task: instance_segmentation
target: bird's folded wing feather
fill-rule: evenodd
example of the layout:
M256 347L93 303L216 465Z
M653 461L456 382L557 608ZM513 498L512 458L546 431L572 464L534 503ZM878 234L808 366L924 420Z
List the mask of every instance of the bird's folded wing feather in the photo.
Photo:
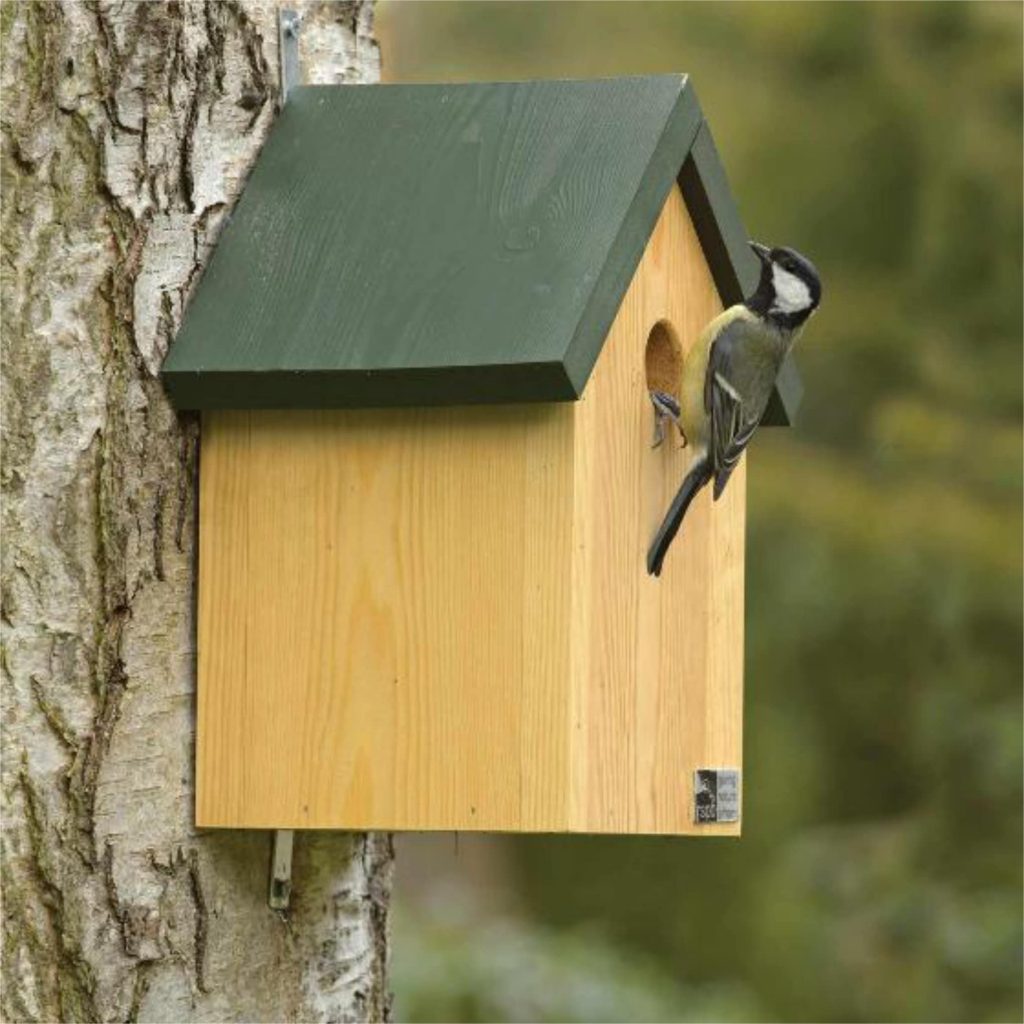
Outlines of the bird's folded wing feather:
M714 497L717 501L761 420L765 403L745 399L751 380L750 353L743 350L750 341L746 323L735 322L725 327L711 345L705 383L705 407L710 417L710 447L711 466L715 478Z

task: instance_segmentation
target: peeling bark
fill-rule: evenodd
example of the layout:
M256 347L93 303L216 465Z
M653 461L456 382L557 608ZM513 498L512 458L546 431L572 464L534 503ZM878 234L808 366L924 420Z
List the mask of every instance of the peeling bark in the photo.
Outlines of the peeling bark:
M270 847L267 833L194 831L193 817L195 503L198 423L171 410L155 377L188 297L275 114L278 93L276 4L243 1L204 3L2 3L2 219L0 244L3 329L1 623L3 634L3 1017L7 1020L378 1020L387 1017L386 948L391 849L388 837L304 833L297 842L292 910L284 917L269 910L266 900ZM295 4L303 12L302 61L310 82L376 80L380 68L369 3Z

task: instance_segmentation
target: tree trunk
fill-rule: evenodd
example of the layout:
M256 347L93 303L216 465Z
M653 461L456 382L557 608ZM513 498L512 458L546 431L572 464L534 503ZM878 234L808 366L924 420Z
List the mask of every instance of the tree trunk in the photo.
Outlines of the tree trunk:
M216 3L3 3L0 7L2 41L3 540L3 1015L6 1020L377 1020L387 1017L386 950L391 851L388 837L320 833L297 836L291 910L279 916L266 905L271 837L265 832L196 832L193 825L195 521L198 420L171 411L156 375L190 291L275 115L278 90L277 5L242 1ZM379 76L369 3L295 4L304 14L300 44L307 81L367 81Z

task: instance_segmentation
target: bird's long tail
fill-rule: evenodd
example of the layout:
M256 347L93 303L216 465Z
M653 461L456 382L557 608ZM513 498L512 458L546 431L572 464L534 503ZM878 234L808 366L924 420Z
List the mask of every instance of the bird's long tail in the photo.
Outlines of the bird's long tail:
M649 574L659 577L665 556L680 527L689 506L696 495L711 479L712 474L708 457L704 454L692 464L667 513L648 552L647 567Z

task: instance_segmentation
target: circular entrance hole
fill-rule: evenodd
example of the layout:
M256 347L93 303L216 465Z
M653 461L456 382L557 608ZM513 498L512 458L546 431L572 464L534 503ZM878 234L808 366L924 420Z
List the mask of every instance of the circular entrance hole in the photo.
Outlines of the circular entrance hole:
M680 399L680 389L683 361L683 351L675 330L666 320L661 320L650 330L645 349L645 373L648 390L658 390L673 396L678 403Z

